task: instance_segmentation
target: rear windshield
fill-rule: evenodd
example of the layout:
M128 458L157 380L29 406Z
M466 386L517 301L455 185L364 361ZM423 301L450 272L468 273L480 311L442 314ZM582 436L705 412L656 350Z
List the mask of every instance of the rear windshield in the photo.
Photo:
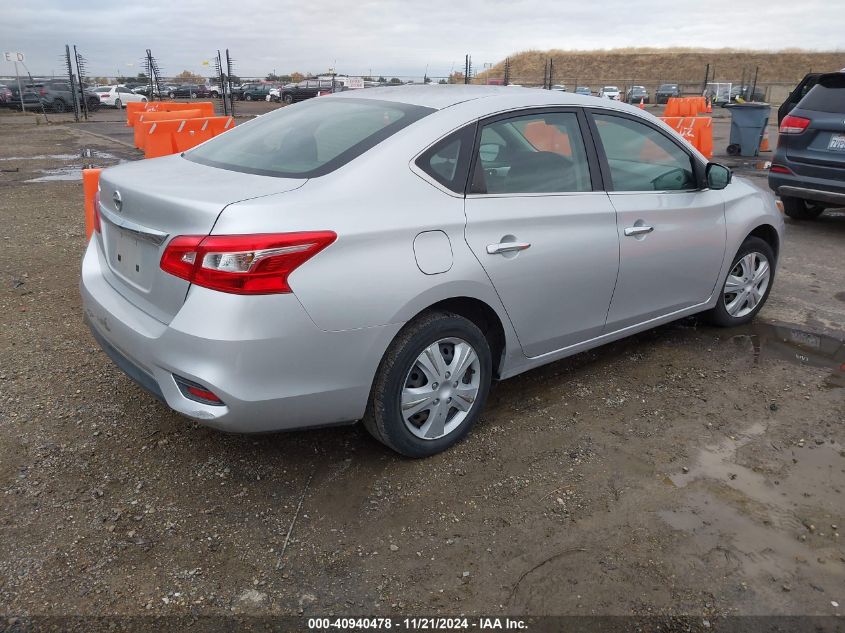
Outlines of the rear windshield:
M189 160L215 167L241 172L280 177L307 178L324 175L344 165L395 133L435 110L401 103L362 99L317 98L283 108L235 128L185 154Z
M821 77L818 82L803 98L796 107L802 109L825 112L845 113L845 73L838 73Z

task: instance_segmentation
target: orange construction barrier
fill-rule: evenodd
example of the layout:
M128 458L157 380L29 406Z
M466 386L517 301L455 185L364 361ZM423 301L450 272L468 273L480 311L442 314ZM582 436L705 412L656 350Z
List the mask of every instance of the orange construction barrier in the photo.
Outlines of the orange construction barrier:
M133 127L138 115L147 109L148 102L129 102L125 104L127 118L126 127Z
M230 116L224 116L220 117L208 117L191 119L184 121L184 125L179 127L174 133L174 145L177 152L183 152L218 135L234 126L234 119Z
M134 127L140 115L145 112L174 112L188 110L200 110L201 116L206 117L214 116L214 104L211 102L190 102L186 103L178 102L134 102L126 104L127 114L127 126Z
M155 158L172 154L177 153L177 149L174 142L174 133L186 124L186 119L164 119L166 120L148 121L140 121L137 127L141 129L145 138L144 147L145 158Z
M84 204L84 214L86 241L90 240L94 227L95 210L94 205L94 201L99 185L100 168L82 169Z
M144 144L147 140L147 136L146 132L140 124L145 122L182 119L197 118L203 116L201 110L197 109L193 110L169 111L150 111L141 113L134 127L134 142L137 149L144 149Z
M675 130L707 158L712 158L713 150L712 121L711 117L702 117L695 116L691 117L658 117Z

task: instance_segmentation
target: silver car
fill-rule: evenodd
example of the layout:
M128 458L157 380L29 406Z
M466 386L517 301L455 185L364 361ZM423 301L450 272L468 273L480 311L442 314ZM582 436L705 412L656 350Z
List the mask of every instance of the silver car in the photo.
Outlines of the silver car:
M771 196L705 159L659 120L628 105L564 92L485 86L407 86L369 91L351 91L294 105L257 118L180 155L123 164L102 172L95 233L83 260L81 287L86 318L98 343L129 376L180 413L223 431L256 432L362 421L374 436L405 456L430 456L462 439L480 415L493 380L504 378L693 313L706 312L713 322L727 327L748 322L760 310L771 289L784 224Z

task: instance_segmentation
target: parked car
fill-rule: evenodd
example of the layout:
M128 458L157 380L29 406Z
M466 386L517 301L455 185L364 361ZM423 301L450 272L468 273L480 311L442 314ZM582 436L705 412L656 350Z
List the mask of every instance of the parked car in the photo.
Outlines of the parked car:
M681 97L681 92L678 84L670 83L661 84L656 91L655 95L656 103L659 104L663 104L667 103L670 97Z
M0 84L0 107L12 107L12 98L13 92L6 85Z
M816 83L780 123L778 143L768 175L769 187L780 196L786 215L797 220L816 219L826 208L845 207L845 71L819 75Z
M648 92L644 86L633 86L626 92L626 102L630 104L637 104L641 103L648 104L650 103L650 97Z
M604 86L600 91L598 96L601 97L613 100L620 100L621 96L621 93L618 87L614 86Z
M585 86L579 86L575 88L575 94L590 96L592 96L592 92L590 88Z
M418 457L439 453L464 437L482 412L492 382L700 311L721 327L745 324L761 310L772 285L784 223L771 195L706 159L671 129L639 109L620 103L588 105L564 92L481 86L410 86L387 90L349 91L276 110L181 154L113 166L101 172L95 231L82 263L81 291L84 313L95 339L123 371L178 412L212 427L243 433L333 424L361 419L375 437L402 454Z
M31 106L42 107L46 110L58 113L74 110L74 92L77 99L81 99L78 85L72 86L67 80L55 79L49 79L26 84L24 88L24 99L25 105L29 110ZM99 106L99 97L91 91L85 88L83 95L89 110L96 110ZM12 89L13 95L13 101L19 102L17 87L13 85Z
M284 86L280 91L279 100L288 104L315 97L322 92L332 89L332 80L308 79L297 83Z
M565 85L561 84L556 84L551 87L552 91L553 90L564 92L568 91L567 90Z
M19 88L16 82L10 85L12 86L7 86L11 94L10 100L6 104L9 108L21 110L21 91L23 94L23 107L27 110L42 110L42 104L39 93L35 88L24 85Z
M127 103L134 102L147 102L148 98L142 94L137 93L124 86L118 85L113 86L101 86L93 90L98 96L100 105L112 107L119 109L123 108Z
M240 90L239 99L247 101L265 101L271 90L274 86L271 84L250 84L245 86Z
M179 98L206 98L211 96L211 93L208 87L204 85L194 84L187 84L169 88L167 95L170 99Z

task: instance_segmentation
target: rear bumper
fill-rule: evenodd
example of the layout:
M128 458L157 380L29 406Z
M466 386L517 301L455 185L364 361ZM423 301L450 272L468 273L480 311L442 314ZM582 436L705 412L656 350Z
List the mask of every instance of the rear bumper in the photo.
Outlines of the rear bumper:
M91 241L84 257L80 287L85 317L96 340L108 355L132 379L176 411L209 426L231 432L263 432L342 423L362 418L375 372L385 349L401 326L394 325L331 333L317 328L294 295L239 296L192 287L182 308L169 324L159 322L132 304L108 283L102 273L103 262L96 240ZM212 390L225 403L220 407L185 398L174 379L174 373Z
M828 177L828 172L821 176L810 176L803 174L791 174L769 173L768 182L770 189L781 196L798 198L836 206L845 206L845 170L833 170L825 167L825 172L835 171L842 172L834 177ZM782 162L777 155L774 161L795 170L799 168L790 162ZM806 170L806 165L800 167Z

